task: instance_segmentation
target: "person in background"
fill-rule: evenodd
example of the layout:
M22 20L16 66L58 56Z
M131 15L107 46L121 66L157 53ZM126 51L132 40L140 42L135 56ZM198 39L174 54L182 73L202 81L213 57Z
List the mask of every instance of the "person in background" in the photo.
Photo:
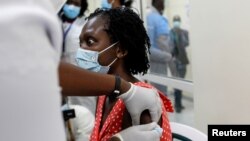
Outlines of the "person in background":
M151 66L150 71L153 73L161 74L165 76L167 75L167 65L171 60L172 59L170 42L169 33L170 32L169 27L168 20L164 17L162 15L164 8L164 0L152 0L152 5L151 10L147 15L147 29L150 39L152 47L150 50L151 51L150 60L150 64ZM152 83L155 87L166 94L167 90L166 86L165 86L158 84Z
M77 50L79 46L79 36L85 22L85 17L86 19L85 12L88 8L88 4L87 0L67 0L65 4L63 6L58 15L62 21L63 26L64 38L63 55L63 59L64 61L72 64L76 64L75 59L75 55Z
M85 25L80 36L80 42L81 48L78 49L76 57L78 65L83 68L96 72L101 72L116 75L116 78L122 77L121 78L138 86L155 89L151 85L141 82L132 75L141 74L145 74L149 68L149 58L148 56L150 44L149 38L144 27L143 22L135 12L125 7L118 8L108 9L98 9L88 17L88 20ZM115 134L131 126L132 126L132 120L122 100L116 98L112 95L108 96L104 96L98 97L98 102L96 114L96 121L94 129L91 136L91 141L107 141ZM161 97L162 101L154 104L162 106L162 116L159 122L163 129L163 133L161 140L168 141L172 140L171 135L167 112L172 112L172 106L170 100L165 97L159 90L159 97ZM152 122L148 111L145 111L140 118L140 124L146 124ZM138 103L143 102L138 99Z
M85 20L86 16L84 14L88 7L88 3L87 0L67 0L67 1L62 8L59 13L59 15L63 23L64 41L62 54L62 59L63 61L71 64L76 65L76 61L75 58L77 50L79 47L79 37L82 29L86 21ZM70 96L72 97L68 97L68 102L69 104L80 105L86 107L94 116L96 104L96 97L83 97L85 98L74 96Z
M172 28L170 33L173 45L173 49L172 52L174 59L174 61L173 61L176 67L177 75L177 77L181 78L185 78L186 72L186 67L189 63L189 60L186 51L186 47L188 47L189 43L188 31L181 28L181 18L179 15L175 15L173 18L173 28ZM183 108L184 110L184 106L182 104L182 91L178 89L176 89L174 90L175 104L175 109L177 113L180 113Z
M75 56L76 56L76 52L79 47L79 36L82 29L85 23L85 17L86 19L85 13L88 7L88 0L67 0L65 4L62 7L58 14L62 22L63 30L63 42L62 59L63 61L71 64L76 65ZM88 140L93 127L94 127L94 118L96 106L96 102L97 98L95 97L87 97L71 96L69 97L64 97L63 100L65 105L62 108L63 111L69 109L74 109L76 114L75 118L67 120L65 126L66 124L67 134L68 140L74 140L78 141L83 140ZM85 116L88 115L88 118L84 118L84 120L81 120L81 116Z
M107 9L114 8L123 6L127 7L131 7L131 6L133 2L133 0L102 0L101 5L102 8L109 8Z

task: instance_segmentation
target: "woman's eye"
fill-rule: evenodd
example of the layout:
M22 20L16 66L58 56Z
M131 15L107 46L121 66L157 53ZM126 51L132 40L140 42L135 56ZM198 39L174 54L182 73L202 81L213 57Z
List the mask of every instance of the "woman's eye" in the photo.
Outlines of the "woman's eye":
M94 42L94 40L92 39L88 39L87 42L88 45L92 45Z

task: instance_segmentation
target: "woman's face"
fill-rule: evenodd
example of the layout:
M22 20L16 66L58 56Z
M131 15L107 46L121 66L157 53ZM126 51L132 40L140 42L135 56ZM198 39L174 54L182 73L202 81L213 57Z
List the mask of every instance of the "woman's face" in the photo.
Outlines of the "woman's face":
M84 49L95 51L97 51L99 52L105 49L111 45L110 39L104 27L105 23L106 20L103 18L99 16L95 17L94 17L87 21L82 30L80 37L80 47ZM116 46L113 46L113 47L107 50L100 54L99 55L98 61L101 65L106 66L110 64L116 57Z

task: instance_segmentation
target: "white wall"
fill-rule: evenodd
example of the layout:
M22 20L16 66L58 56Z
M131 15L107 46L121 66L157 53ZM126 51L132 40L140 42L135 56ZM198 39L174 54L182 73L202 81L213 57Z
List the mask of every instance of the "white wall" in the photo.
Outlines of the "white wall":
M90 13L94 12L96 8L100 7L99 8L101 7L101 0L88 0L88 5L89 3L88 7L88 10L87 15Z
M249 6L250 2L249 0L191 0L191 40L193 51L193 69L195 113L195 119L197 127L207 134L207 124L250 124L250 15L249 17L250 10Z

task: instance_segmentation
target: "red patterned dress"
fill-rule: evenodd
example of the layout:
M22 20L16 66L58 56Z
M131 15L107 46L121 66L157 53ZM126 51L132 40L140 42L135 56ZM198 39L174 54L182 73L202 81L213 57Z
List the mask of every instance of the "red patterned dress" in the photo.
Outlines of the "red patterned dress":
M115 134L121 131L122 129L122 122L123 116L125 109L125 105L121 99L118 99L106 119L101 129L100 130L101 121L103 113L103 107L105 103L106 96L100 96L98 99L98 103L96 111L96 114L95 125L90 138L90 141L107 141ZM165 96L164 96L162 92L158 91L159 94L162 101L162 123L161 127L163 128L163 132L160 141L172 141L172 135L171 133L169 121L167 116L167 112L173 112L173 108L170 100ZM138 82L133 84L148 88L153 88L153 86L143 82Z

